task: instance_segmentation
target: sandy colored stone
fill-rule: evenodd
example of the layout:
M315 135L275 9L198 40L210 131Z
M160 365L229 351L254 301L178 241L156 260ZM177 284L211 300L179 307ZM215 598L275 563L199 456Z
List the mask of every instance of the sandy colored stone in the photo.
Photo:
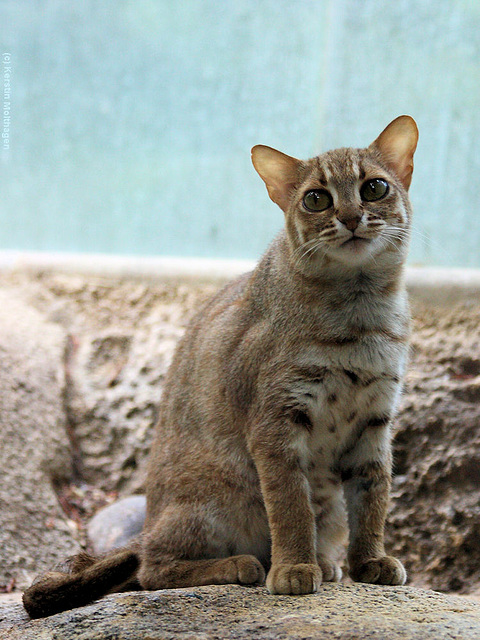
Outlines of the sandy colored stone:
M387 547L406 563L411 584L446 591L473 592L480 588L480 307L478 297L455 299L455 304L438 306L433 299L426 304L413 297L413 327L411 360L400 414L396 424L395 465L392 506L386 531ZM70 275L14 275L3 278L43 314L58 324L70 337L71 348L66 363L68 386L65 405L68 421L75 435L78 455L83 467L83 480L102 490L112 490L124 496L141 488L146 459L160 401L164 375L176 342L189 319L216 287L131 280L118 281Z
M33 275L19 273L3 277L7 282L18 289L30 302L64 329L68 337L65 366L67 383L66 410L69 424L74 434L83 480L107 491L118 491L122 496L138 491L143 484L145 464L152 438L162 391L163 381L177 342L194 312L219 286L204 284L195 286L179 283L143 283L136 280L116 281L94 277L87 278L73 275Z
M463 304L444 309L426 305L413 302L414 317L411 360L401 409L398 419L394 451L395 466L392 509L387 530L389 548L404 560L411 579L415 584L445 591L470 592L480 587L480 305L466 300Z
M66 518L59 505L52 484L59 484L71 478L72 471L70 446L66 431L63 401L64 384L63 365L65 335L61 329L49 322L37 311L28 305L12 289L0 289L0 466L2 473L0 488L0 586L25 587L37 571L43 571L79 548L75 540L75 525Z
M89 606L61 613L42 620L29 621L20 605L0 606L0 640L8 640L108 640L221 640L271 640L294 639L389 640L477 640L480 636L480 605L466 599L408 587L380 587L369 585L344 585L324 584L317 594L305 596L270 596L264 588L251 588L236 586L217 586L150 592L139 592L109 596Z

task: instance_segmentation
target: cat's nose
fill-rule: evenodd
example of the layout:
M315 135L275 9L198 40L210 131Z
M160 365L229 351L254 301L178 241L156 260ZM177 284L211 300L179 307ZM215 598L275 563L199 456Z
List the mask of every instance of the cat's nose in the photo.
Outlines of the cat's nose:
M350 212L346 212L337 214L337 219L350 231L354 231L358 227L362 217L362 213Z

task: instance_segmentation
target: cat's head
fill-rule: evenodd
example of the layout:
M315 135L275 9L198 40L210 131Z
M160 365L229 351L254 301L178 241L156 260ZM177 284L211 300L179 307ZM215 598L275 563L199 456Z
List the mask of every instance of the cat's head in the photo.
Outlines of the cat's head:
M408 195L413 169L413 157L418 139L418 130L414 120L408 116L400 116L388 125L376 140L366 149L343 148L327 152L308 161L301 161L259 144L252 149L252 160L255 168L265 183L270 197L285 212L287 235L295 262L302 270L311 271L327 263L361 266L370 263L402 262L408 245L411 211Z

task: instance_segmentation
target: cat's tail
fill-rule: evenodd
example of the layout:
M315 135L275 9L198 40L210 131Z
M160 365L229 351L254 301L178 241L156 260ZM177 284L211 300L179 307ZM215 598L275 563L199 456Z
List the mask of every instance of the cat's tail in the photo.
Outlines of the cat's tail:
M70 609L86 605L108 593L141 588L136 580L136 575L139 564L138 544L132 544L127 547L115 550L99 558L85 553L81 553L67 560L68 569L59 571L52 571L38 577L23 594L23 604L31 618L39 618L49 616Z

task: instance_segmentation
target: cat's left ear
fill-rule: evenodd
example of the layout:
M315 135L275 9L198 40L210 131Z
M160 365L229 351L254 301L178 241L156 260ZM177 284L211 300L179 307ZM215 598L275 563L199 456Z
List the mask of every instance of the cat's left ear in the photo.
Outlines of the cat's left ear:
M287 155L270 147L262 145L257 145L252 148L252 162L257 172L265 183L269 195L272 201L276 203L283 211L286 211L290 202L291 194L299 180L299 169L301 165L301 161Z
M369 148L375 148L380 152L386 162L399 178L407 191L411 183L413 168L413 157L418 141L418 129L414 120L410 116L403 115L392 121L372 144Z

